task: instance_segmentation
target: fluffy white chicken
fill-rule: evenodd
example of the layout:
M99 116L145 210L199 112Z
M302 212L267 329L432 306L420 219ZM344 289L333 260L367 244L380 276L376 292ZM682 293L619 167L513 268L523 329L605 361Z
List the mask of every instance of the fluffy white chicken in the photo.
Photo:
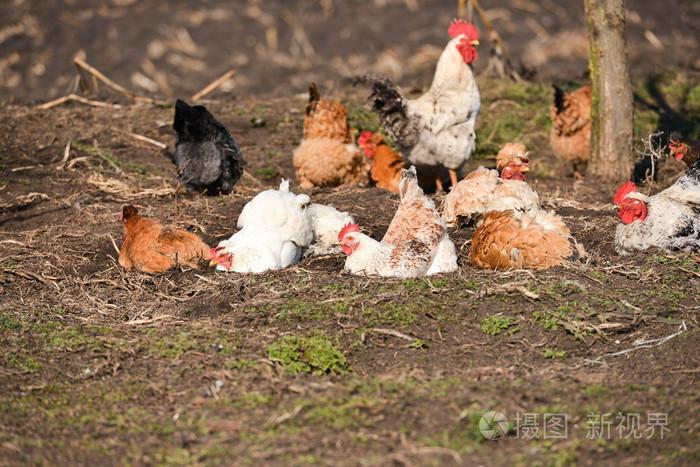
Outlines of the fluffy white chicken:
M211 263L216 265L217 270L247 273L258 273L270 270L278 270L298 262L304 248L310 245L314 237L311 220L308 210L310 199L307 194L295 195L289 191L289 182L283 180L278 190L267 190L258 194L244 206L238 220L239 231L230 238L219 243L217 248L213 249Z
M426 197L418 184L415 166L403 171L399 187L400 205L383 239L378 241L360 232L358 224L347 224L338 235L342 251L347 255L345 269L355 275L375 275L385 277L409 278L454 271L458 268L455 246L449 238L444 223L438 214L432 201Z
M665 250L700 251L700 161L698 161L672 186L650 197L636 191L636 185L632 182L628 182L621 186L614 197L614 203L618 208L618 214L623 223L617 226L614 243L616 251L623 256L636 251L642 251L652 247L657 247Z
M492 211L500 211L515 210L529 212L539 209L539 196L524 180L524 174L529 170L528 166L529 160L523 144L509 143L502 148L497 157L497 170L492 170L480 167L469 174L455 186L445 198L442 205L442 216L448 226L456 226L460 217L469 221L478 220L485 214Z
M357 83L371 83L373 88L372 96L374 110L380 114L382 125L397 143L405 159L418 168L419 172L436 173L435 168L448 168L453 188L458 182L458 172L470 157L475 147L475 136L476 121L480 108L480 95L470 65L477 58L478 32L475 26L460 20L455 20L448 29L450 40L439 58L431 87L425 94L414 100L405 99L398 88L387 78L368 75L357 79ZM440 192L443 186L441 177L437 176L434 183Z
M348 212L340 212L331 205L327 205L312 203L308 209L314 235L314 240L305 254L309 256L317 255L334 254L340 253L340 247L337 240L338 233L345 225L355 223L353 218Z

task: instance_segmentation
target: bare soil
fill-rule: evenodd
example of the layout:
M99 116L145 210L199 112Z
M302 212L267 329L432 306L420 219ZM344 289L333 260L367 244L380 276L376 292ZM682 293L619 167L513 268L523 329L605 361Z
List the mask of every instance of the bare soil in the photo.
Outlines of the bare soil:
M532 182L546 204L561 213L589 254L585 260L544 272L488 273L472 268L465 257L471 232L466 228L451 233L460 251L460 272L449 276L407 281L352 277L342 273L343 257L310 258L284 271L256 275L220 274L208 269L175 271L153 276L120 270L114 259L123 232L116 215L127 201L166 223L193 229L211 244L231 234L242 205L259 190L277 185L282 176L294 179L290 158L301 133L303 98L237 99L207 104L239 141L249 163L247 175L229 197L206 198L178 191L174 168L158 148L132 138L129 131L173 145L173 136L158 128L172 121L172 107L139 106L105 109L69 104L47 111L5 104L2 109L0 159L0 464L341 464L529 465L610 464L698 465L698 377L700 338L697 315L700 266L697 258L650 252L629 257L616 256L611 243L617 221L609 201L614 189L575 181L550 153L547 142L548 86L535 84L519 85L482 80L484 99L478 164L492 164L490 149L509 139L522 139L532 150ZM348 373L323 375L293 374L267 356L268 346L283 336L309 337L323 335L346 357ZM398 205L396 197L374 188L314 190L312 198L352 212L365 230L380 238ZM536 414L540 437L528 440L514 429L499 441L486 441L477 430L480 417L488 410L503 412L513 424L517 415ZM542 422L547 413L568 414L567 438L544 439ZM606 414L613 422L609 439L588 439L590 416ZM641 414L640 438L617 431L620 416ZM357 121L362 115L363 95L349 87L341 92ZM668 414L663 441L658 428L649 440L648 413ZM606 355L673 334L683 326L683 333L663 343L616 356ZM685 77L664 77L672 96ZM253 128L252 118L263 119L265 127ZM694 108L682 113L695 119Z

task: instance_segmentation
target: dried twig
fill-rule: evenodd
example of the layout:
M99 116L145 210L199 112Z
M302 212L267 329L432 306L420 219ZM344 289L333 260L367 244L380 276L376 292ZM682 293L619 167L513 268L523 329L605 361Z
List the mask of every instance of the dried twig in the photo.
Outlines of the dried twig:
M619 356L638 350L646 348L650 348L661 345L687 331L687 326L685 321L682 321L677 331L667 336L660 338L645 340L637 340L633 343L633 347L620 351L605 354L594 359L586 359L586 363L601 363L603 358Z
M88 105L96 107L118 109L122 107L117 104L113 104L105 102L88 99L84 97L74 94L70 94L34 107L39 110L47 110L58 106L70 101L74 101L82 103Z
M150 144L157 147L161 149L166 149L167 145L158 141L142 135L131 132L123 132L126 134L137 140Z
M370 331L399 338L410 341L414 341L416 339L409 336L398 331L386 328L371 328Z
M113 90L127 97L136 102L141 102L151 104L161 104L162 102L157 101L149 97L143 96L136 93L114 82L98 70L90 65L80 58L74 58L74 63L78 68L90 74L94 79L100 81Z
M196 93L191 97L191 101L197 101L203 98L215 90L219 87L226 81L233 77L236 73L236 70L230 69Z
M513 69L507 56L503 41L477 0L470 0L470 4L476 11L489 33L489 38L491 45L491 51L488 64L485 73L494 73L500 77L507 78L517 81L523 81L522 77Z
M64 153L63 157L56 167L56 170L65 170L66 167L65 167L68 160L70 156L70 152L72 140L69 140L64 149Z

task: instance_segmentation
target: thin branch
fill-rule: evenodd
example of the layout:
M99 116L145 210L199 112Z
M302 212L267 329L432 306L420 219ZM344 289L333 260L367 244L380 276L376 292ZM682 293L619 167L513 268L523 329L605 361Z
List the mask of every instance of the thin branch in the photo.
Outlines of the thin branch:
M120 109L122 106L105 102L88 99L84 97L74 94L69 94L37 106L35 108L39 110L47 110L58 106L70 101L76 101L91 106L105 108Z
M197 101L203 98L215 90L219 87L226 81L231 78L236 74L236 70L231 69L226 72L210 83L191 97L191 101Z

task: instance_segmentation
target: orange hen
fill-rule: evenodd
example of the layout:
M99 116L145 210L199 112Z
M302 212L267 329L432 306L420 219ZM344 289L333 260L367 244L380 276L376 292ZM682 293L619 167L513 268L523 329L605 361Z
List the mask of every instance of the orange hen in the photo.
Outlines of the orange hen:
M352 138L346 117L347 111L341 102L321 99L316 85L312 83L309 89L309 100L304 121L303 140L293 153L293 162L299 182L302 188L322 187L358 184L367 181L368 164L356 145L352 143Z
M579 175L578 166L588 162L590 149L591 111L591 92L589 86L584 86L568 94L554 84L555 94L555 104L549 109L552 122L552 129L550 135L550 143L556 156L572 164L575 174Z
M210 260L210 249L198 236L187 231L165 228L156 221L140 216L136 208L132 206L125 206L122 211L121 218L125 230L123 242L119 254L119 264L127 270L134 269L149 273L156 273L165 271L179 264L195 267L200 259Z
M358 140L358 144L363 150L365 154L371 161L371 165L370 176L372 180L378 187L396 194L399 194L399 183L404 165L403 157L397 153L385 142L382 134L365 131L360 136Z
M516 269L544 269L561 264L574 253L570 239L570 231L561 218L552 212L540 210L533 213L525 213L514 211L491 212L486 215L482 224L475 232L472 239L469 255L472 264L480 268L497 270Z

